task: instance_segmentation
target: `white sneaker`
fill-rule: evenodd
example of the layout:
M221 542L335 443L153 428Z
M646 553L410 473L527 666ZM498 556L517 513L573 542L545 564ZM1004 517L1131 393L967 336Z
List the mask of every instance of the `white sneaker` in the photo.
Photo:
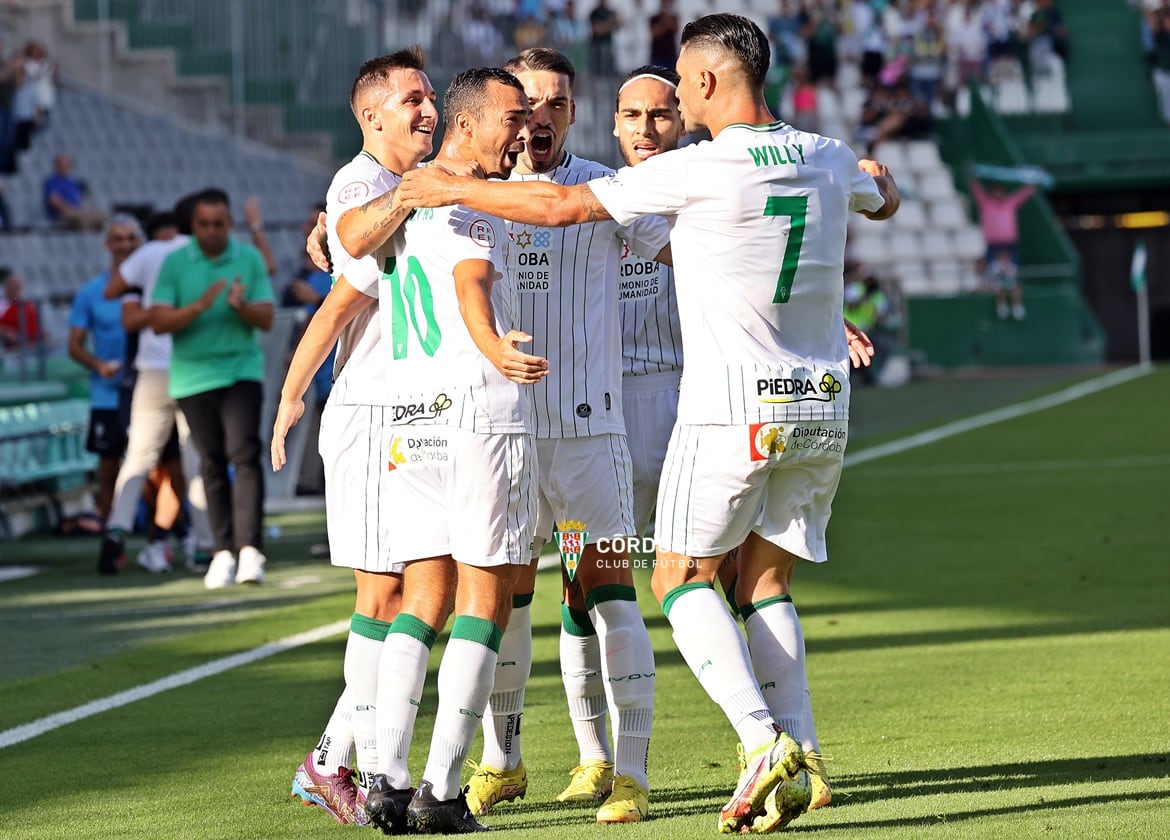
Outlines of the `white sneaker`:
M172 568L171 556L169 546L165 540L151 541L137 556L137 564L147 571L153 573L171 572Z
M1026 317L1026 310L1023 304L1017 303L1012 306L1012 316L1015 320L1020 321L1024 320Z
M204 577L204 584L207 589L217 589L229 586L236 582L236 574L237 564L235 558L229 550L223 550L215 553Z
M263 582L266 558L259 550L252 546L246 546L240 549L238 570L235 577L236 583L246 583L259 584Z

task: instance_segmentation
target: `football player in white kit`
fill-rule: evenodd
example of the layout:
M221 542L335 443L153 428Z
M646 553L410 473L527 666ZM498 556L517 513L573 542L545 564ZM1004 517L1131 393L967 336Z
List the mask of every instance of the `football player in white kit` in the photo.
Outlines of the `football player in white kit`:
M284 438L304 412L303 397L314 373L337 343L334 386L321 418L320 450L327 470L326 503L331 563L354 568L357 592L344 664L346 686L319 742L294 775L292 792L306 803L321 806L339 822L365 824L364 803L376 772L376 701L378 665L386 635L400 608L402 567L390 561L387 546L388 520L378 503L385 456L373 443L381 434L385 410L378 392L383 386L379 349L381 332L376 308L344 278L380 277L380 268L374 257L352 259L337 235L336 222L350 220L366 202L397 187L401 173L415 167L430 152L437 115L421 52L412 48L371 60L360 68L351 93L351 106L363 134L363 150L337 172L327 194L327 226L335 285L303 336L286 377L272 439L273 469L285 465ZM356 783L351 769L356 746Z
M496 683L484 722L484 755L469 783L468 802L474 812L485 813L497 802L523 796L528 783L519 745L524 692L531 664L530 604L535 582L535 558L556 527L564 559L561 664L580 759L558 801L602 801L596 820L604 823L642 820L648 812L647 752L653 715L654 655L636 600L632 573L624 552L600 552L599 539L632 536L631 473L621 401L621 358L617 271L623 247L652 259L664 251L669 234L665 221L648 217L623 226L609 220L559 229L509 223L508 266L518 282L520 306L519 327L534 337L532 353L549 358L550 374L534 388L540 500L533 560L516 589L513 613L502 645ZM522 81L531 106L528 144L511 179L575 185L611 173L611 169L568 153L563 146L574 117L572 62L555 50L534 47L504 65ZM606 707L615 709L613 749L606 728ZM565 551L572 540L580 541L580 554Z
M786 610L792 571L797 560L825 561L824 535L847 441L849 345L841 326L846 221L851 209L882 220L898 208L898 189L882 164L857 158L839 141L798 131L773 118L763 97L763 82L770 58L767 38L751 20L730 13L703 16L683 29L678 96L686 128L708 128L714 140L656 156L643 164L582 186L483 184L433 173L404 181L398 200L411 207L456 202L531 224L571 224L608 218L626 221L650 212L670 218L686 367L680 390L679 413L658 495L657 560L653 583L680 650L708 694L722 709L740 737L745 766L735 792L719 816L721 831L772 830L798 816L809 803L809 790L780 784L805 770L804 749L778 726L752 669L775 670L779 659L795 659L778 627L793 624ZM724 554L741 544L737 603L750 605L746 641L712 585Z

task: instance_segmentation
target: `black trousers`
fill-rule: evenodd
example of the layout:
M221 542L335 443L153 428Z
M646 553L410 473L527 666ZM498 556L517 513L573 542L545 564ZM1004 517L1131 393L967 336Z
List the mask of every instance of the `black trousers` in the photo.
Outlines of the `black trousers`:
M202 472L216 551L229 550L234 552L247 545L262 549L262 523L264 494L259 427L262 402L262 384L256 381L239 381L229 386L178 399L202 459ZM235 468L234 486L229 476L229 463Z

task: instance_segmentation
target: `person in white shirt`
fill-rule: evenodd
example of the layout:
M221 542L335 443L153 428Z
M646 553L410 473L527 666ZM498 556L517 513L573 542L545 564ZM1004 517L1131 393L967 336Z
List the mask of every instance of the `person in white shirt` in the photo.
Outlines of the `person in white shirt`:
M774 118L764 101L763 84L770 58L767 39L753 22L737 15L715 13L686 26L678 66L680 107L686 129L707 128L713 140L656 156L640 165L580 186L485 184L432 172L410 174L397 197L406 206L432 206L455 202L527 224L562 225L613 218L624 223L651 212L670 218L686 364L676 423L658 496L657 559L653 583L682 655L738 733L746 764L734 794L720 812L721 830L770 830L796 818L811 801L807 785L782 785L807 769L803 748L780 727L752 669L795 671L801 654L788 651L774 628L791 628L789 585L797 559L825 561L824 533L847 442L849 343L841 328L846 221L849 210L882 220L897 211L897 187L882 164L857 158L842 142L795 130ZM740 544L737 602L747 616L747 641L712 586L725 553Z

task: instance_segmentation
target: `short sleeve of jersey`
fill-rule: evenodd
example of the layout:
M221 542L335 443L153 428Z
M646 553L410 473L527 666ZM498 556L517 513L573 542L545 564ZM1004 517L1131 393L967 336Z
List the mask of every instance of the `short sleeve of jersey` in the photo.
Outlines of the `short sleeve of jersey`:
M670 236L670 230L668 222L660 216L647 215L636 218L628 225L619 225L619 232L622 238L629 246L632 252L648 260L654 260L660 251L668 244Z
M588 186L610 215L620 225L628 225L639 216L649 214L670 216L675 214L686 204L688 193L687 167L693 147L686 147L656 156L634 167L627 166L606 177L589 181Z
M499 270L503 265L502 239L504 235L504 223L496 217L472 211L462 206L456 206L450 211L449 222L455 235L453 243L455 250L453 257L453 265L465 260L478 259L491 261Z
M851 168L851 186L849 207L851 211L865 211L874 212L884 206L885 200L879 190L873 177L859 168L857 164L857 158L849 147L844 144L840 144L848 164Z
M380 267L381 257L381 251L358 259L350 259L342 275L349 285L366 296L374 298L378 298L378 283L382 275Z
M91 331L93 325L91 299L91 285L85 284L78 292L74 299L70 312L68 323L69 328L78 328Z

